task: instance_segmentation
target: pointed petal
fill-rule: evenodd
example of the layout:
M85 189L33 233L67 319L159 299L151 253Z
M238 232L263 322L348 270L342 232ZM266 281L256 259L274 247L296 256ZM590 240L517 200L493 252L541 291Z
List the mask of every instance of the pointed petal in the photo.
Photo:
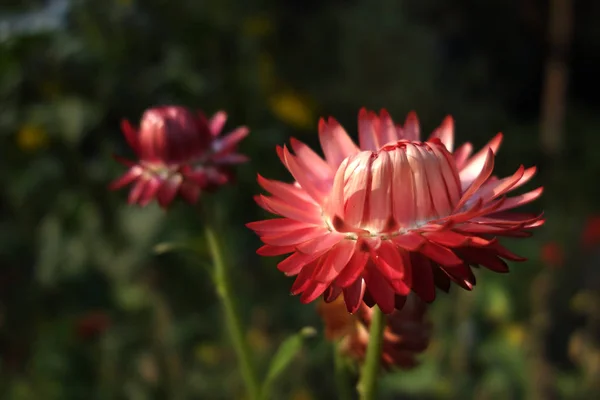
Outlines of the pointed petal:
M392 185L393 213L394 220L402 227L410 226L414 222L416 211L414 188L414 178L408 161L407 154L403 151L395 151L391 153L391 158L393 166L393 178L394 185Z
M506 273L510 271L506 262L496 256L493 252L487 251L485 249L471 248L467 248L465 249L461 249L460 252L461 256L470 264L474 264L481 265L495 272L502 273Z
M357 281L363 272L367 263L369 259L369 253L364 252L359 250L362 246L362 245L359 241L356 246L355 251L352 257L345 267L338 276L335 281L335 284L343 288L345 288L351 285Z
M404 249L412 252L420 250L426 241L422 236L414 232L410 232L393 237L392 240L393 242Z
M326 303L330 303L336 300L342 292L342 288L339 287L334 285L330 285L325 291L323 295L324 296L324 300Z
M363 218L367 196L367 190L368 184L371 180L370 165L372 161L373 153L365 151L358 154L348 159L348 163L344 175L344 188L336 187L337 205L344 207L343 213L335 215L343 216L346 223L352 227L360 226ZM340 196L346 200L346 204L338 202ZM347 179L351 171L354 175L351 179ZM343 189L343 195L339 192ZM341 186L342 181L338 182Z
M220 139L215 140L213 143L213 150L215 154L211 157L217 157L234 151L239 142L246 137L249 133L249 129L244 126L237 128L233 131Z
M227 114L223 111L218 111L220 112L215 113L212 117L208 122L209 128L212 136L218 136L222 130L226 122L227 118ZM202 120L205 120L205 118L202 114Z
M325 202L323 209L325 215L332 216L337 216L341 220L340 216L344 215L345 205L344 195L345 181L345 173L348 165L349 159L347 159L342 162L335 175L330 193Z
M318 184L311 175L308 170L304 169L298 162L295 157L288 150L284 145L283 154L285 164L294 178L300 185L318 204L322 204L325 197L327 195Z
M323 294L323 292L327 289L328 285L327 283L323 283L315 281L312 281L308 286L303 292L300 298L300 301L305 304L307 304L313 301Z
M318 178L324 180L330 178L335 172L326 161L325 161L308 146L295 138L291 138L290 141L291 147L295 154L305 167L310 168L312 173Z
M469 177L464 179L463 178L462 172L466 170L461 171L461 181L463 185L463 188L468 188L464 193L461 199L458 204L455 208L455 211L459 211L462 207L473 195L489 177L493 171L494 163L494 154L491 149L488 149L487 155L482 165L481 164L481 169L471 180L471 176L467 176ZM471 172L474 170L470 170Z
M264 256L277 256L290 253L295 251L295 247L293 246L284 246L286 247L276 246L264 245L255 252L259 255Z
M374 113L369 112L365 108L361 108L359 112L358 121L358 127L360 150L366 150L377 151L379 148L379 144L376 139L376 135L377 125L379 124L379 120Z
M157 199L161 207L167 207L174 199L183 181L182 175L174 175L162 183L157 195Z
M290 219L284 218L277 218L273 219L251 222L246 224L247 227L253 230L260 235L271 233L279 233L286 232L309 227L313 225L307 223Z
M297 275L306 265L311 263L324 254L322 253L318 253L309 255L297 252L295 252L289 256L278 264L277 267L280 271L289 276Z
M150 177L146 185L145 186L144 190L139 199L139 205L143 207L150 203L154 199L158 192L161 186L161 180L156 177Z
M325 260L317 269L314 274L312 279L321 282L329 283L336 279L346 266L348 264L354 253L357 241L351 240L342 240L328 253Z
M139 200L141 196L145 189L145 187L148 181L148 177L144 175L143 175L139 177L139 178L135 183L129 194L128 199L128 203L131 204L136 204Z
M445 273L451 280L466 290L472 290L476 283L476 279L473 273L470 268L466 264L461 266L448 268L446 267L439 267L441 271Z
M465 166L468 159L473 150L473 147L471 143L465 143L459 147L453 154L454 159L458 170L462 170Z
M273 213L294 220L316 225L321 225L322 223L320 212L317 208L307 208L301 209L288 204L276 198L271 198L261 195L255 197L255 199L260 206Z
M397 133L394 123L390 115L387 110L383 109L380 111L379 138L379 142L382 146L386 144L391 142L395 142L399 139Z
M372 175L371 182L371 187L369 193L369 204L368 215L369 225L372 230L379 232L383 231L389 223L390 219L393 218L392 205L392 190L393 186L392 173L392 162L388 152L381 152L372 164L371 171Z
M451 285L451 282L447 274L443 272L440 268L435 268L434 266L433 270L434 280L435 286L439 288L445 292L448 293Z
M428 140L435 138L439 138L449 152L453 152L454 140L454 119L450 116L446 116L441 125L441 126L434 131Z
M417 115L414 111L408 113L403 129L404 139L412 141L420 141L420 126L419 121Z
M124 135L129 146L133 149L135 153L139 156L139 148L138 133L136 129L131 125L129 121L123 120L121 123L121 129Z
M387 241L382 241L382 244L377 251L371 250L371 257L375 264L378 268L382 275L391 281L396 280L401 280L404 276L404 264L402 258L399 253L397 247L393 244L386 240Z
M411 253L410 256L411 269L412 273L411 280L407 283L416 294L425 302L432 302L436 296L431 261L418 253Z
M311 277L319 261L318 259L306 265L302 268L300 272L297 276L290 290L292 295L296 295L303 292L312 282Z
M345 239L344 235L335 232L331 232L320 236L308 241L301 244L297 246L297 250L303 253L308 254L313 254L328 250L332 248L341 241Z
M134 165L122 176L112 182L109 186L109 190L116 190L121 188L125 186L139 178L143 174L144 170L143 168L137 165Z
M433 242L427 241L421 248L419 251L422 254L433 261L443 266L454 266L463 264L463 261L451 250Z
M363 279L356 279L352 284L348 286L343 289L344 299L347 309L347 311L353 314L359 309L362 303L365 291L365 287Z
M364 280L365 278L366 289L376 303L384 314L389 314L395 310L395 292L388 282L376 268L368 267L365 271Z
M322 118L319 122L319 137L321 145L328 163L333 169L337 169L337 168L345 158L360 151L340 124L333 118L330 117L327 124Z
M543 188L539 186L539 188L524 194L507 199L501 207L496 210L496 212L500 212L506 210L519 207L523 205L527 204L535 200L540 197L543 192Z
M326 235L329 231L326 227L316 226L312 226L292 231L284 232L261 236L261 240L266 244L277 246L296 246L307 241Z
M257 177L257 181L261 187L276 197L288 203L291 203L295 206L301 207L307 203L314 203L314 200L301 188L292 184L271 180L265 178L258 174Z
M460 171L461 180L464 188L468 187L475 178L480 172L482 170L487 158L488 151L491 150L495 155L501 143L503 135L499 132L492 140L477 153L465 163L465 166Z

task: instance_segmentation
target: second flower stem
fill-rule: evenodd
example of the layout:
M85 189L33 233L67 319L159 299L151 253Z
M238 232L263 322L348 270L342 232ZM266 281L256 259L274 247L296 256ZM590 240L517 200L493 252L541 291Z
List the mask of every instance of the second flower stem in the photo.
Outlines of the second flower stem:
M383 344L383 336L385 325L385 316L377 305L373 307L373 311L369 335L369 340L365 360L361 371L360 378L357 388L360 400L375 400L376 398L378 371L380 367Z
M242 376L244 380L248 394L249 400L258 400L260 393L260 387L255 370L250 349L246 339L242 325L231 290L228 275L227 267L219 240L218 236L208 220L205 226L205 232L214 267L214 274L213 278L216 286L216 290L224 309L226 322L240 366Z

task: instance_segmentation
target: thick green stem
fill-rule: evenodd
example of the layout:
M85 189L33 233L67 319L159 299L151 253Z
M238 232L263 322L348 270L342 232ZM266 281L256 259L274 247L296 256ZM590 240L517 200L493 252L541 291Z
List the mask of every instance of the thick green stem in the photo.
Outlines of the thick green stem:
M236 306L234 298L232 294L227 273L227 268L219 242L218 236L213 228L207 220L205 227L205 231L209 248L211 253L214 265L214 280L217 292L224 308L226 321L233 345L239 361L241 371L250 400L259 400L260 388L255 370L249 345L248 345Z
M359 382L357 388L360 400L375 400L376 398L378 371L379 373L383 343L383 336L385 325L385 316L378 306L374 306L369 335L369 341L366 355Z

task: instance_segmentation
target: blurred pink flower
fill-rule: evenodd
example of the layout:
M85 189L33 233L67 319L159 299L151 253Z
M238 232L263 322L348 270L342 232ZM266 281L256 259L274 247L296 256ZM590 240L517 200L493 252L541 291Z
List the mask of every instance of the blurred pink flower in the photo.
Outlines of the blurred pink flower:
M428 347L431 336L432 325L426 318L427 305L414 295L410 295L402 310L397 310L387 316L383 339L383 347L381 357L382 366L388 369L395 367L406 369L412 368L418 364L417 356ZM369 331L373 310L362 303L356 314L349 314L346 309L341 295L340 297L331 303L319 302L318 311L325 325L325 333L328 340L340 341L341 351L361 364L364 360L369 340Z
M528 237L531 229L544 224L541 216L506 211L531 202L541 195L542 187L508 199L505 194L529 182L537 169L520 167L512 176L500 179L492 175L495 155L503 137L499 133L481 150L471 157L472 145L468 142L454 151L454 122L448 116L424 143L420 141L420 127L415 113L409 113L404 126L395 125L386 110L378 115L362 108L358 117L359 149L335 119L319 122L319 136L325 159L297 140L291 139L292 153L286 146L277 148L278 155L297 182L290 184L266 179L259 175L258 183L273 196L258 195L255 200L261 207L282 218L248 223L265 244L256 253L267 256L290 255L277 266L286 275L297 276L291 290L292 294L301 294L301 302L308 303L324 294L326 301L332 301L343 292L348 311L356 312L364 300L369 306L376 304L387 314L403 306L406 297L412 290L426 302L434 301L436 285L447 292L451 281L470 291L476 283L470 267L480 265L497 272L508 272L505 260L524 261L498 243L497 236Z
M582 244L586 249L590 249L599 245L600 243L600 216L590 216L586 221L583 231L582 238Z
M563 265L565 260L564 250L561 244L555 241L551 241L544 244L541 249L541 258L544 263L545 264L551 267L559 267Z
M134 183L129 195L129 203L145 206L155 198L164 209L172 202L178 193L189 203L195 203L202 191L211 190L231 180L231 166L246 161L246 157L236 152L238 143L249 133L247 127L240 127L223 137L219 137L227 117L221 110L208 121L201 112L197 116L184 107L176 106L162 106L146 110L142 118L139 130L134 129L128 121L123 121L122 128L125 138L138 157L138 161L134 162L118 157L118 160L130 168L125 174L110 185L113 190Z
M78 338L86 340L96 338L105 332L112 324L110 317L105 311L99 310L91 311L84 315L78 318L75 324L75 331Z

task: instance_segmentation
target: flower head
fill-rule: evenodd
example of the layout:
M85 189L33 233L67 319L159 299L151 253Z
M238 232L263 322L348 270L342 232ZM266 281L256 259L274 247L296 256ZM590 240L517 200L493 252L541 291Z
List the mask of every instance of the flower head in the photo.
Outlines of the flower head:
M555 241L551 241L546 243L541 247L540 251L541 259L545 265L552 267L557 268L564 265L565 260L565 256L564 249L561 243Z
M431 323L426 320L426 304L415 296L411 294L402 310L397 310L387 316L383 339L383 346L381 358L382 366L388 369L395 367L407 369L417 365L417 356L428 347L431 335ZM341 350L348 356L359 362L364 361L369 340L369 331L373 310L362 303L356 314L348 314L341 296L331 303L320 302L318 306L318 311L323 320L327 339L340 341Z
M201 191L210 190L228 182L231 177L230 166L246 161L246 156L236 153L238 144L248 133L247 127L240 127L223 137L219 137L227 117L221 110L208 121L201 112L197 116L184 107L176 106L162 106L147 110L142 117L138 131L126 119L122 124L122 129L128 143L140 159L136 162L117 158L130 169L120 178L111 184L111 189L117 189L134 182L129 195L129 204L147 205L155 197L163 208L168 206L178 194L189 203L196 203Z
M349 312L356 312L364 300L369 306L376 304L387 314L402 306L411 290L427 302L435 300L435 286L447 291L452 281L469 291L476 283L471 267L483 266L497 272L508 272L505 260L524 261L499 244L497 238L501 236L525 237L531 235L528 230L544 224L541 216L506 211L533 201L541 195L542 187L521 195L506 199L505 194L529 182L537 169L520 167L512 176L500 179L492 175L495 154L503 137L499 133L479 152L471 157L472 145L466 143L453 152L454 130L452 117L447 117L426 142L421 142L419 124L415 113L409 113L404 126L395 125L385 109L379 115L362 109L358 117L359 148L333 118L319 123L319 137L325 156L324 160L303 143L292 138L290 151L286 146L277 148L278 156L297 181L290 184L266 179L259 175L258 183L273 196L258 195L255 200L263 209L282 217L248 224L261 238L265 245L256 252L264 256L290 255L277 266L288 276L297 276L291 290L293 294L301 294L301 302L308 303L324 294L326 301L332 301L342 293Z
M600 216L591 216L586 219L583 231L582 238L582 244L585 249L591 249L597 246L600 242Z

